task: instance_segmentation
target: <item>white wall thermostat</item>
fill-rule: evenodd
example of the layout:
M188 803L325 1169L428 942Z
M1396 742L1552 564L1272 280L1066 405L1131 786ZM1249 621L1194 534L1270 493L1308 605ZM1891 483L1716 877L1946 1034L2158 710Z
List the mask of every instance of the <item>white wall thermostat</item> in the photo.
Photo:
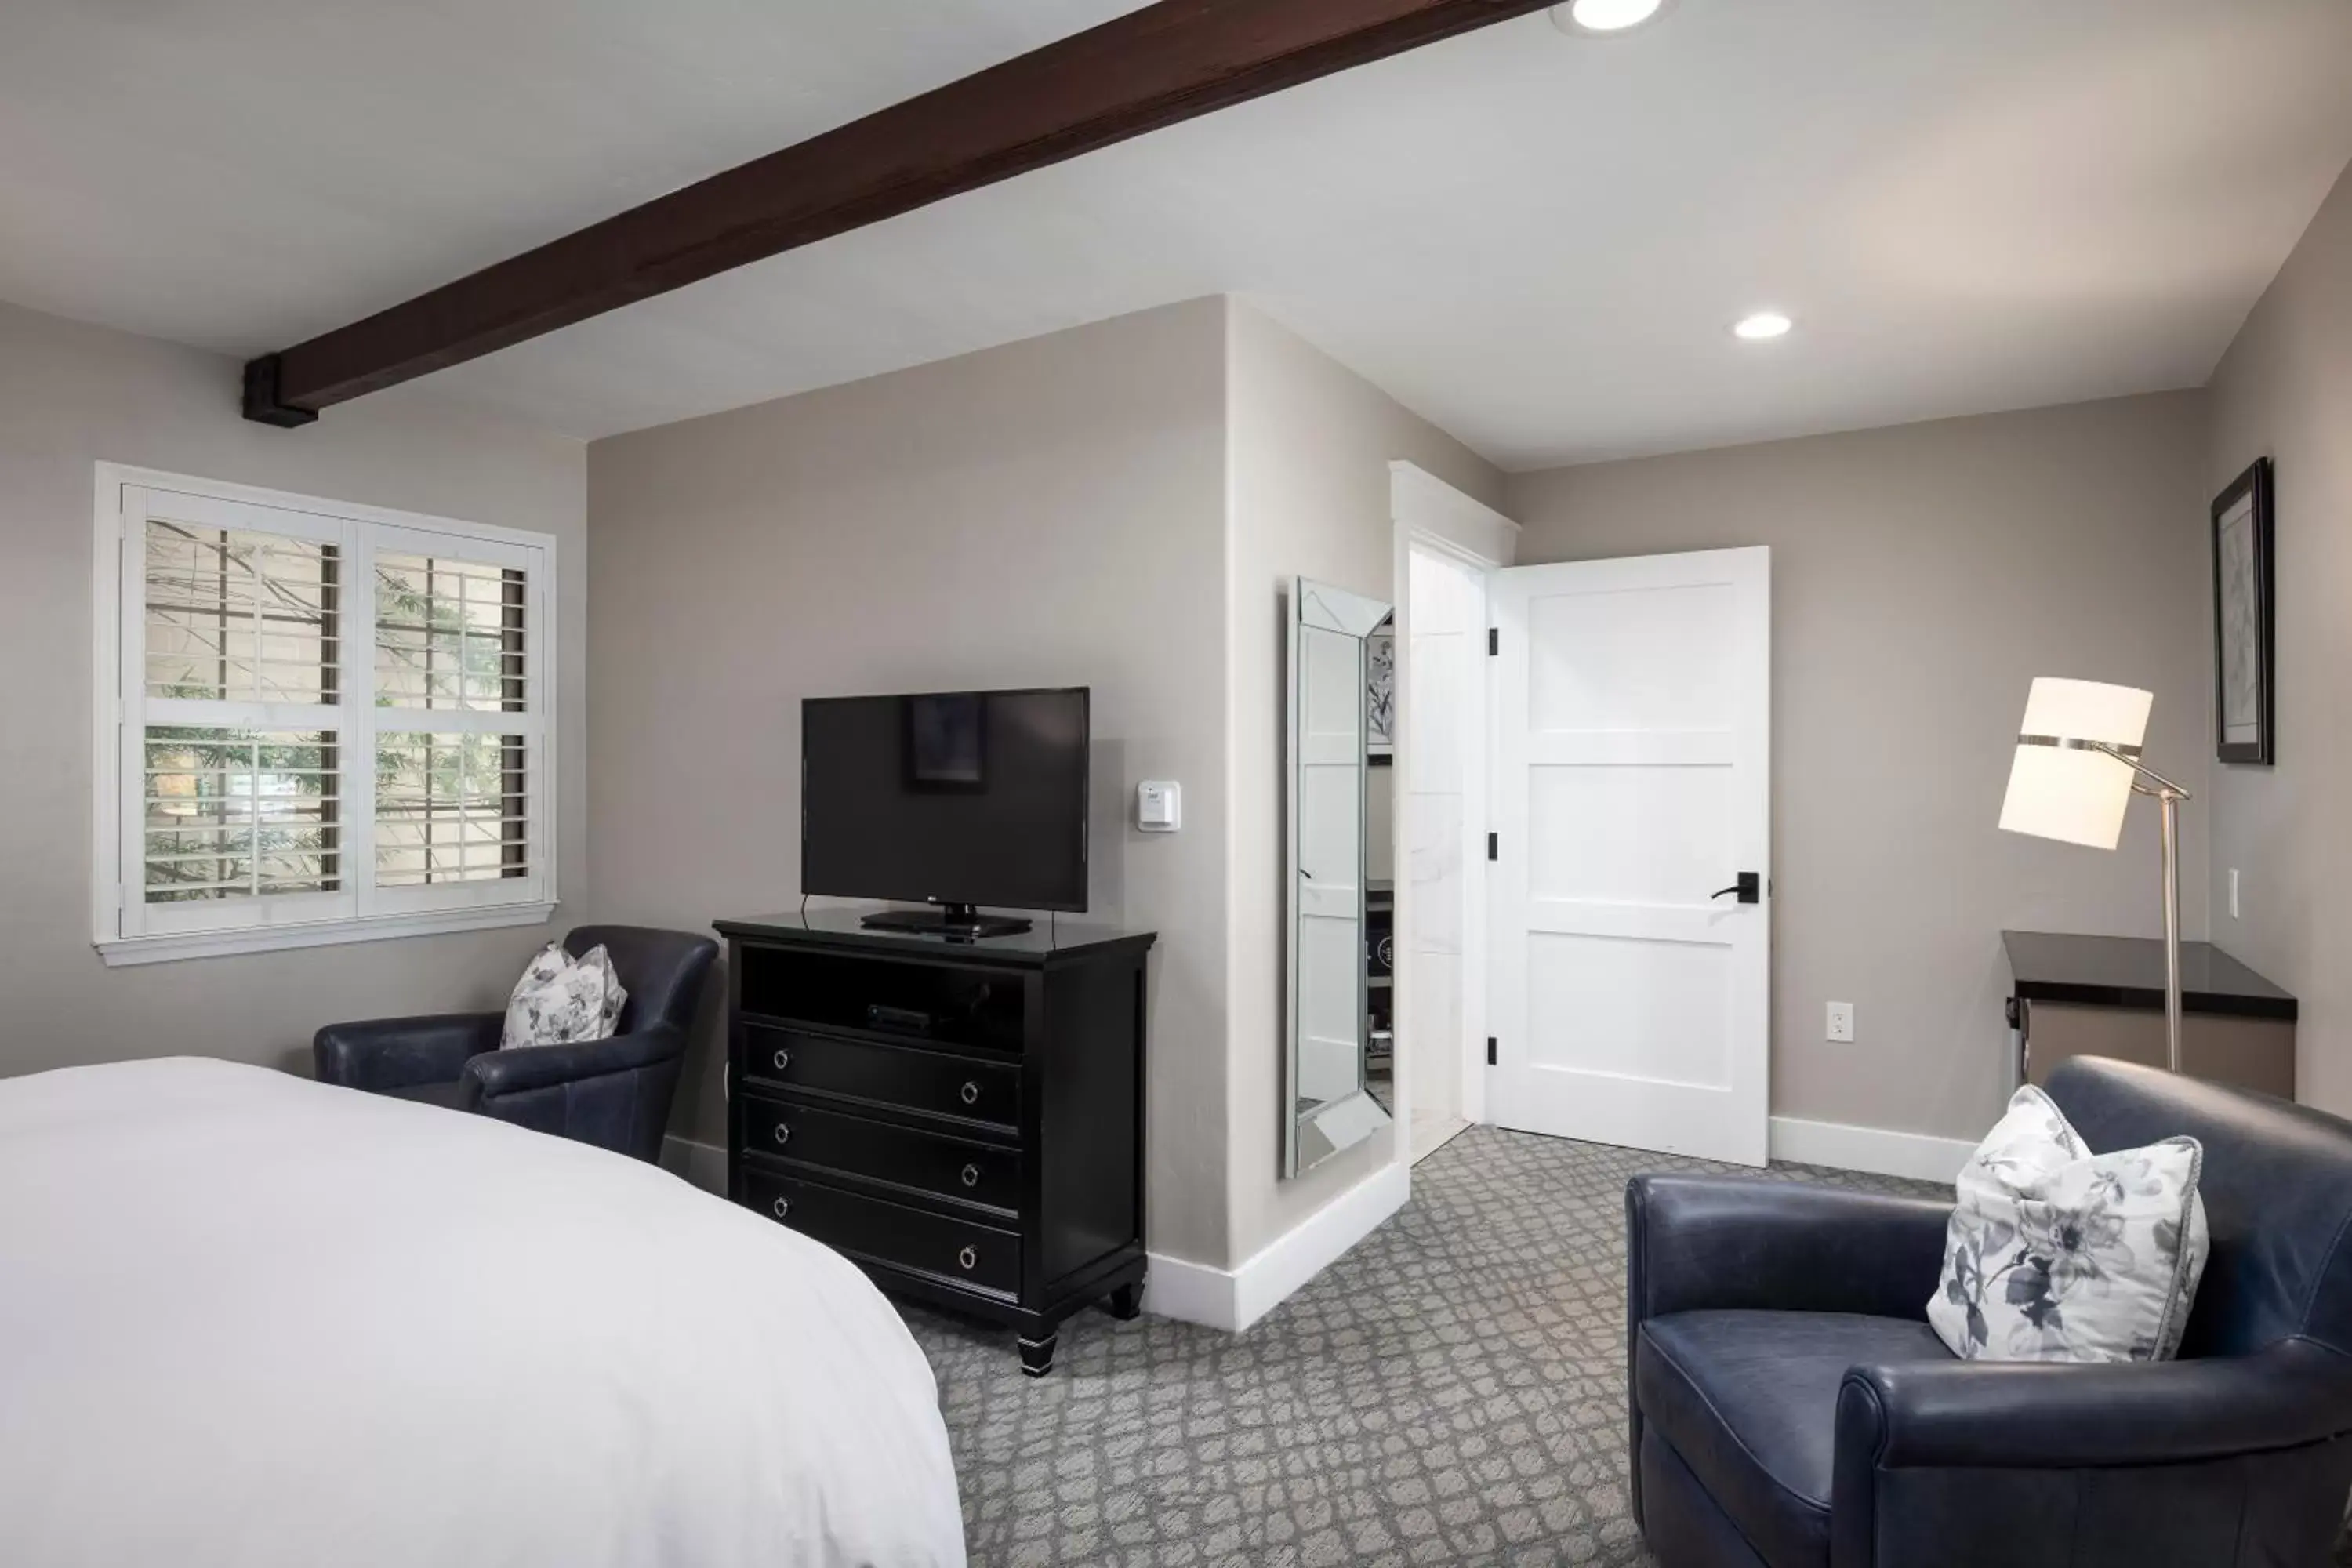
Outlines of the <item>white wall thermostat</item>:
M1169 833L1178 831L1181 826L1181 785L1175 781L1144 781L1137 788L1137 826L1144 832Z

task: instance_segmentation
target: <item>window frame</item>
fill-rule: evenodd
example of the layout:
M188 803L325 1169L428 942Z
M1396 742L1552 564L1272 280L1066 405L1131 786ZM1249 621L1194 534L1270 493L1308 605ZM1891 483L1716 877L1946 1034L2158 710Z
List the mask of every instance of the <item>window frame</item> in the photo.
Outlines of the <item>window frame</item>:
M547 922L558 902L558 542L554 536L100 462L96 465L93 566L93 944L109 966ZM337 703L328 706L148 697L146 667L146 526L152 495L168 494L175 519L337 544L341 591ZM260 730L334 730L340 760L338 889L152 905L145 900L145 732L152 724L231 725ZM523 799L526 875L429 886L376 887L375 754L380 734L417 732L521 734L526 751ZM421 552L523 570L523 710L376 707L375 555Z

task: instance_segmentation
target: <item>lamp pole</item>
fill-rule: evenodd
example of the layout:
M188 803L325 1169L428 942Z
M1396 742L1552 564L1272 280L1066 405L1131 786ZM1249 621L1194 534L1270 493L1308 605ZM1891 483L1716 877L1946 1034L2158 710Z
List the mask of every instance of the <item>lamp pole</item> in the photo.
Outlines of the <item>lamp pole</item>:
M2109 743L2094 742L2093 748L2123 763L2134 770L2133 791L2158 799L2161 813L2168 1066L2176 1074L2182 1072L2182 1032L2183 1016L2179 918L2178 825L2179 803L2191 798L2189 792L2144 765L2134 756Z

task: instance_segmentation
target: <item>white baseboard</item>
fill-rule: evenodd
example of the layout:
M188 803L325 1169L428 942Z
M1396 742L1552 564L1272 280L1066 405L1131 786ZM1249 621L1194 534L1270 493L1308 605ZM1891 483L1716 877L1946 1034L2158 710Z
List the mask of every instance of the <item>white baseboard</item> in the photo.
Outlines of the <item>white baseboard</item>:
M1952 1183L1976 1148L1971 1141L1772 1116L1769 1125L1769 1152L1771 1159L1945 1184Z
M1410 1194L1409 1167L1401 1163L1387 1164L1231 1271L1157 1254L1151 1255L1143 1309L1154 1314L1236 1332L1244 1331L1322 1271L1403 1206Z
M1151 1255L1143 1307L1154 1314L1234 1331L1245 1330L1324 1269L1403 1206L1411 1190L1408 1167L1396 1163L1381 1168L1231 1271L1161 1255ZM699 1187L723 1196L728 1184L725 1148L672 1135L665 1138L660 1165Z
M727 1154L724 1147L669 1135L665 1137L660 1165L702 1189L724 1196L727 1190Z

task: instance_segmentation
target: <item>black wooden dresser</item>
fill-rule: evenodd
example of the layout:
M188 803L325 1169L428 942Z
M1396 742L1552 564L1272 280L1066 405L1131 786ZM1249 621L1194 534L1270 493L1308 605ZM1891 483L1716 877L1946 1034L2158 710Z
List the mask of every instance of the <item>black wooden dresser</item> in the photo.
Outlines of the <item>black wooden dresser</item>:
M1097 1300L1122 1319L1136 1314L1145 1274L1142 1158L1146 958L1155 936L1066 923L982 941L865 930L853 910L714 922L729 943L730 1196L849 1256L884 1289L1014 1327L1025 1373L1050 1371L1060 1322Z

